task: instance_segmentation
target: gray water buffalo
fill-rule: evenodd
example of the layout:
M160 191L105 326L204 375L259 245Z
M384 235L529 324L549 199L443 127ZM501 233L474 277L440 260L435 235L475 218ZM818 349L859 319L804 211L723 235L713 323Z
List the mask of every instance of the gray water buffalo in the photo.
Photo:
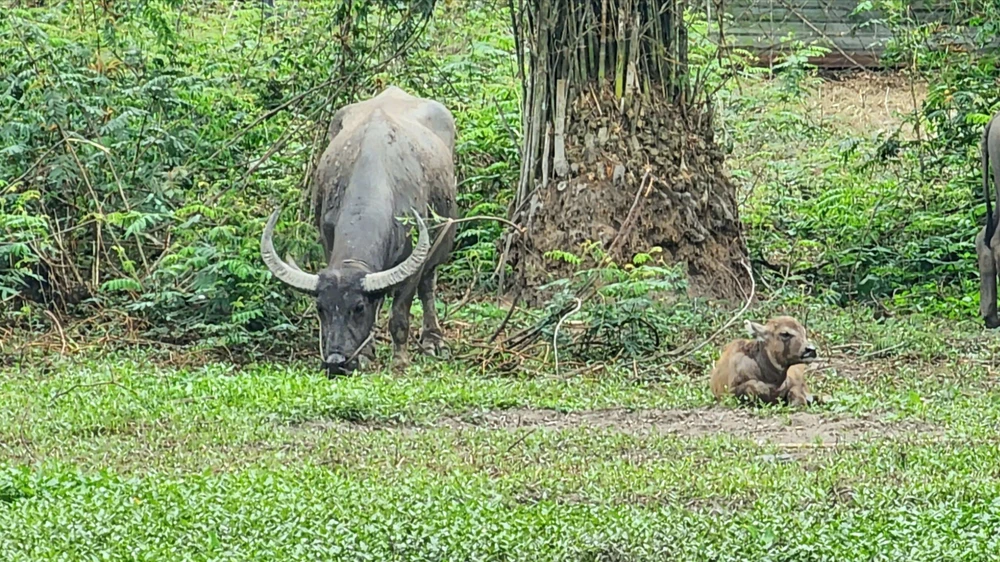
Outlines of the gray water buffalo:
M985 126L981 144L981 156L983 187L987 213L986 224L980 231L975 240L980 276L980 310L987 327L992 329L1000 326L1000 320L997 315L997 266L1000 261L1000 238L997 226L1000 216L994 214L1000 214L1000 127L994 126L1000 114L995 114ZM991 162L993 170L994 192L991 197L989 186ZM991 208L991 202L995 203L996 211Z
M283 261L274 250L271 236L281 208L272 213L261 237L261 257L274 276L290 286L315 297L320 320L320 348L323 367L331 374L347 374L358 368L360 358L371 359L373 352L372 336L378 309L387 293L393 297L389 327L393 343L393 364L399 366L408 364L407 344L412 300L417 293L423 305L423 328L420 338L422 347L439 350L443 337L435 309L436 267L447 260L454 244L454 224L448 225L434 248L423 217L428 207L441 217L457 217L456 186L453 161L456 127L451 111L437 102L413 96L396 87L389 87L373 98L344 107L335 113L328 130L329 145L321 157L314 176L313 214L329 264L317 274L303 272L292 260ZM420 232L415 248L411 242L410 229L397 219L412 215Z

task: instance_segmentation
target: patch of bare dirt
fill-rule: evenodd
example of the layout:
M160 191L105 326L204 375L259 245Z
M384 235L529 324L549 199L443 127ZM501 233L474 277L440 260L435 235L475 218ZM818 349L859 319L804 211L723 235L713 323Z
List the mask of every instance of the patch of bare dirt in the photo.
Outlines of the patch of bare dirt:
M690 437L704 437L714 435L728 435L784 445L806 444L819 441L827 444L848 443L860 440L867 435L876 434L881 437L891 437L907 434L928 434L933 432L929 426L915 422L886 422L873 417L862 418L795 411L786 418L779 416L762 416L748 409L735 409L720 407L695 409L629 411L620 409L565 413L549 410L520 409L495 411L445 423L454 427L478 426L500 429L528 428L557 429L580 427L608 428L626 433L639 434L656 433Z
M832 446L856 442L866 437L935 436L939 433L935 428L918 422L886 422L874 416L857 417L802 411L792 413L788 416L766 416L747 408L717 407L663 410L637 410L613 409L566 413L544 409L521 409L499 410L441 419L426 426L347 420L313 420L291 426L292 431L307 432L395 431L410 434L442 427L457 429L483 428L498 430L532 429L551 430L582 428L607 429L633 435L660 434L696 438L718 435L726 435L785 446L810 446L816 442Z
M830 116L855 133L869 135L879 130L893 132L903 124L904 116L919 108L927 94L927 83L917 80L911 84L909 77L897 73L887 74L853 73L844 76L827 78L805 102L814 113L822 117ZM907 124L902 127L901 137L908 140L916 138L911 126Z

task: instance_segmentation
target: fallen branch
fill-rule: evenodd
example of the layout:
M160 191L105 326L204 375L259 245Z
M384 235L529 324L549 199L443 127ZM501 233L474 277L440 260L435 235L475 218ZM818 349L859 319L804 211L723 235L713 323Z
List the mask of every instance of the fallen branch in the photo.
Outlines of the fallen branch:
M115 386L134 394L138 399L138 394L133 390L115 381L111 380L112 381L106 381L94 383L80 383L72 385L71 387L54 395L50 401L50 405L54 404L58 399L71 393L78 389L87 388L93 388L103 386Z
M576 298L576 307L571 311L561 317L555 328L553 336L553 345L556 377L559 375L559 367L558 348L557 341L559 330L564 321L571 316L577 313L582 307L583 302L580 298Z
M61 325L55 315L49 310L45 310L45 314L51 319L57 330L60 337L62 348L61 346L60 354L65 356L67 348L67 340Z
M504 330L515 310L522 292L522 288L519 286L511 303L511 305L504 319L488 340L487 343L493 343L500 333Z
M526 440L527 438L539 429L535 427L528 431L519 438L509 446L506 450L504 454L506 455L510 453L514 448Z
M641 200L648 196L652 184L651 173L647 170L642 179L638 188L632 204L621 227L610 245L607 254L609 256L613 256L617 248L624 239L627 232L634 222L634 216ZM648 187L646 181L649 180Z
M861 359L865 359L880 355L897 349L902 347L908 343L906 342L900 342L900 343L884 348L874 350L861 355L857 358Z
M440 225L431 226L434 228L455 224L483 220L490 220L505 224L513 228L522 234L525 232L525 228L509 220L499 217L483 215L478 215L470 217L466 217L459 219L449 219Z

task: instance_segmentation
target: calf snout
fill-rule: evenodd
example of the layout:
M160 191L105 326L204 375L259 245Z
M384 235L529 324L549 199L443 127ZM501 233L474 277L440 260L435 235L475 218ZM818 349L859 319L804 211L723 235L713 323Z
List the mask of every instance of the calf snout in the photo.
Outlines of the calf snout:
M813 360L818 358L818 354L817 350L815 346L809 343L804 349L801 357L805 360Z

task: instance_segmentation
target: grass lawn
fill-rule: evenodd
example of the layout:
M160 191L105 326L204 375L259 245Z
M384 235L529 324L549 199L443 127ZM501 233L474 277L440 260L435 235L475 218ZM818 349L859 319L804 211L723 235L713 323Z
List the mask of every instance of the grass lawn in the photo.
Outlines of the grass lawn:
M947 330L932 321L912 318L860 325L853 313L833 313L812 322L811 332L829 360L810 373L813 391L833 396L832 402L800 412L780 408L749 410L714 404L706 386L711 352L653 382L635 381L631 369L597 376L540 374L487 375L461 364L421 359L404 374L376 373L327 381L307 364L254 364L239 369L226 362L181 368L143 359L148 350L23 361L0 372L0 558L6 560L753 560L994 559L1000 551L1000 455L996 439L1000 405L996 375L989 365L997 347L973 323Z

